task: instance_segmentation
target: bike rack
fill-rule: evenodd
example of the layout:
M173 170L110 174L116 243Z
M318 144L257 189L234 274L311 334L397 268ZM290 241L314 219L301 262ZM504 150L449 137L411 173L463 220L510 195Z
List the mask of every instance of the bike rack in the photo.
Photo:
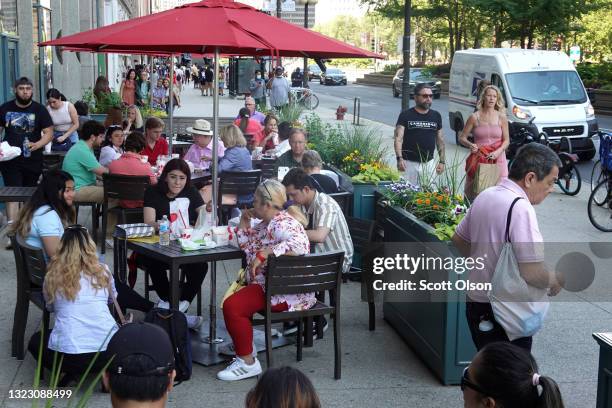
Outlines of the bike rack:
M351 122L355 125L360 125L360 106L361 104L360 97L355 97L354 99L353 118L353 122Z

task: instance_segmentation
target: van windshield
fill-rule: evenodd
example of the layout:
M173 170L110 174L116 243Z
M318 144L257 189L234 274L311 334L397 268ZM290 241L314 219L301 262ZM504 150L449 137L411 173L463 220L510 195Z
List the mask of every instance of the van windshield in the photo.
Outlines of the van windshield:
M557 105L583 103L587 101L587 97L581 81L579 77L575 71L537 71L530 72L506 74L506 79L510 93L515 103L520 104L534 104Z

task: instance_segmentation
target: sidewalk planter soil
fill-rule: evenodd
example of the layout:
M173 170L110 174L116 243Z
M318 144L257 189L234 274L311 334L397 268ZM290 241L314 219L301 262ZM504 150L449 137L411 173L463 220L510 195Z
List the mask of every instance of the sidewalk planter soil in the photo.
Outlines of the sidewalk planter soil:
M395 302L383 301L383 317L398 333L445 385L460 384L463 369L470 363L476 351L471 338L465 315L465 294L457 291L435 292L438 302ZM418 257L424 254L442 257L456 257L457 253L451 245L446 245L432 234L433 228L402 208L388 206L384 208L384 242L410 242L423 244L407 248L408 256ZM454 282L458 276L453 270L446 270L444 279Z

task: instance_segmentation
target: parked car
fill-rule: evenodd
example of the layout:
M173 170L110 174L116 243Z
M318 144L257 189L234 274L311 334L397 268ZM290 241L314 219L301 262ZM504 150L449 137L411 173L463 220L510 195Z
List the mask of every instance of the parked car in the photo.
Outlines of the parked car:
M410 81L409 85L410 93L413 97L416 84L421 83L425 83L432 87L431 88L435 99L440 98L441 92L441 81L438 79L431 76L424 70L420 68L410 68ZM403 68L398 69L393 79L392 88L393 96L398 97L401 95L403 78Z
M338 84L343 85L347 85L347 78L345 72L339 69L335 68L329 68L324 72L320 73L320 84L329 85L333 85Z
M309 81L311 81L316 78L316 79L320 79L321 71L321 70L318 65L314 64L316 65L309 65L308 68L308 75Z

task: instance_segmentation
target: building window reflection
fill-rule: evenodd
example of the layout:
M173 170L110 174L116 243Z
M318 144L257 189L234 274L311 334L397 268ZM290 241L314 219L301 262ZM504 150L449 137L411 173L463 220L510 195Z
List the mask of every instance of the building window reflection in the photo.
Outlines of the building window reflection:
M0 0L0 32L4 34L16 36L18 35L17 3L18 0Z
M52 47L38 47L38 43L52 39L51 20L50 0L33 0L34 3L33 8L33 36L34 40L33 45L33 62L35 69L38 74L39 89L40 91L39 97L42 102L47 90L53 87L52 62Z

